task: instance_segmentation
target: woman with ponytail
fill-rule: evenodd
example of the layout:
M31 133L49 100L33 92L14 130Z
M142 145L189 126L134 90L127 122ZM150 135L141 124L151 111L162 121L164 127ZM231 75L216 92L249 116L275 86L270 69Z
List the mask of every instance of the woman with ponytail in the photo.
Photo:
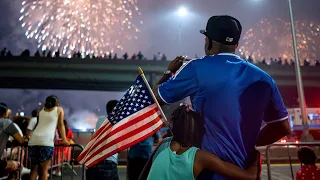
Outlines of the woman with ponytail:
M32 133L31 137L29 141L29 157L31 160L32 167L31 171L31 175L30 180L36 180L39 172L39 180L47 180L48 176L48 171L51 161L53 155L54 141L55 131L58 125L59 131L61 135L63 145L68 146L70 145L66 137L65 127L63 122L64 118L64 113L63 109L59 105L59 100L57 96L53 95L47 97L44 106L40 111L38 121Z

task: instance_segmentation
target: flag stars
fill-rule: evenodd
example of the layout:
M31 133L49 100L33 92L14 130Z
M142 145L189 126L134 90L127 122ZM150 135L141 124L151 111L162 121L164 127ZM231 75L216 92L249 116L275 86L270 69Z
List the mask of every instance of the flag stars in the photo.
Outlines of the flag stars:
M109 117L110 122L114 124L118 123L120 121L125 118L129 117L129 116L154 103L151 98L148 90L141 79L137 80L136 79L136 84L135 84L127 91L126 95L122 97L120 101L117 105L112 112Z

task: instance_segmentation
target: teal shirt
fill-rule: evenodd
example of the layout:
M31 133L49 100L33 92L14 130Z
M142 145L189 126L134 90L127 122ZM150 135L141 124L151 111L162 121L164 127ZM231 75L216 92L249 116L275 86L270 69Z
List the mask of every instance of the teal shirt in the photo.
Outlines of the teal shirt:
M147 180L194 180L193 168L196 151L199 149L195 147L192 147L183 153L184 154L179 155L175 153L170 149L170 145L172 138L167 138L160 146L154 155L153 160L152 166L149 173Z

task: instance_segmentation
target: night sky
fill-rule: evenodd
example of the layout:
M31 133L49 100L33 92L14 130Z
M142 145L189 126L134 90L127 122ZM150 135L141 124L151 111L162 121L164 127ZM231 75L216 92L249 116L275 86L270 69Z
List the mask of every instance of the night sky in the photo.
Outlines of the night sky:
M150 59L158 52L166 53L167 57L172 58L178 55L178 42L179 22L181 23L182 29L182 53L192 58L196 53L200 56L204 54L203 50L204 38L199 32L200 29L204 29L207 21L210 16L215 15L227 14L236 17L241 21L244 32L257 23L263 18L273 19L278 18L289 21L288 5L287 0L201 0L138 0L138 5L142 14L137 20L141 20L145 23L140 26L141 31L138 35L139 40L129 41L123 44L125 50L131 54L140 50ZM18 20L20 16L21 0L1 0L0 3L1 12L0 17L0 25L1 29L0 36L0 47L7 47L15 54L20 54L21 51L28 48L35 52L37 43L25 37L25 31ZM320 11L320 0L292 0L295 20L309 20L319 23ZM186 7L189 11L189 15L182 19L173 13L181 6ZM125 52L119 52L120 55Z

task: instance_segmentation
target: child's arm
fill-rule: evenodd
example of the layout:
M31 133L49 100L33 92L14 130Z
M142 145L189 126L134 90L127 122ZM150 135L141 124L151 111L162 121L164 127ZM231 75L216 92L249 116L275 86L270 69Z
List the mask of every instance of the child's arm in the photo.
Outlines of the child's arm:
M199 170L200 170L199 173L204 169L208 169L225 177L230 179L243 180L256 180L258 177L260 165L260 153L257 154L259 154L259 158L257 157L255 162L250 166L248 170L243 170L237 166L231 163L223 161L216 156L209 152L201 150L198 150L196 154L195 161L195 163L200 165L200 167L198 168L194 166L194 171ZM195 174L198 174L198 172L195 172Z

